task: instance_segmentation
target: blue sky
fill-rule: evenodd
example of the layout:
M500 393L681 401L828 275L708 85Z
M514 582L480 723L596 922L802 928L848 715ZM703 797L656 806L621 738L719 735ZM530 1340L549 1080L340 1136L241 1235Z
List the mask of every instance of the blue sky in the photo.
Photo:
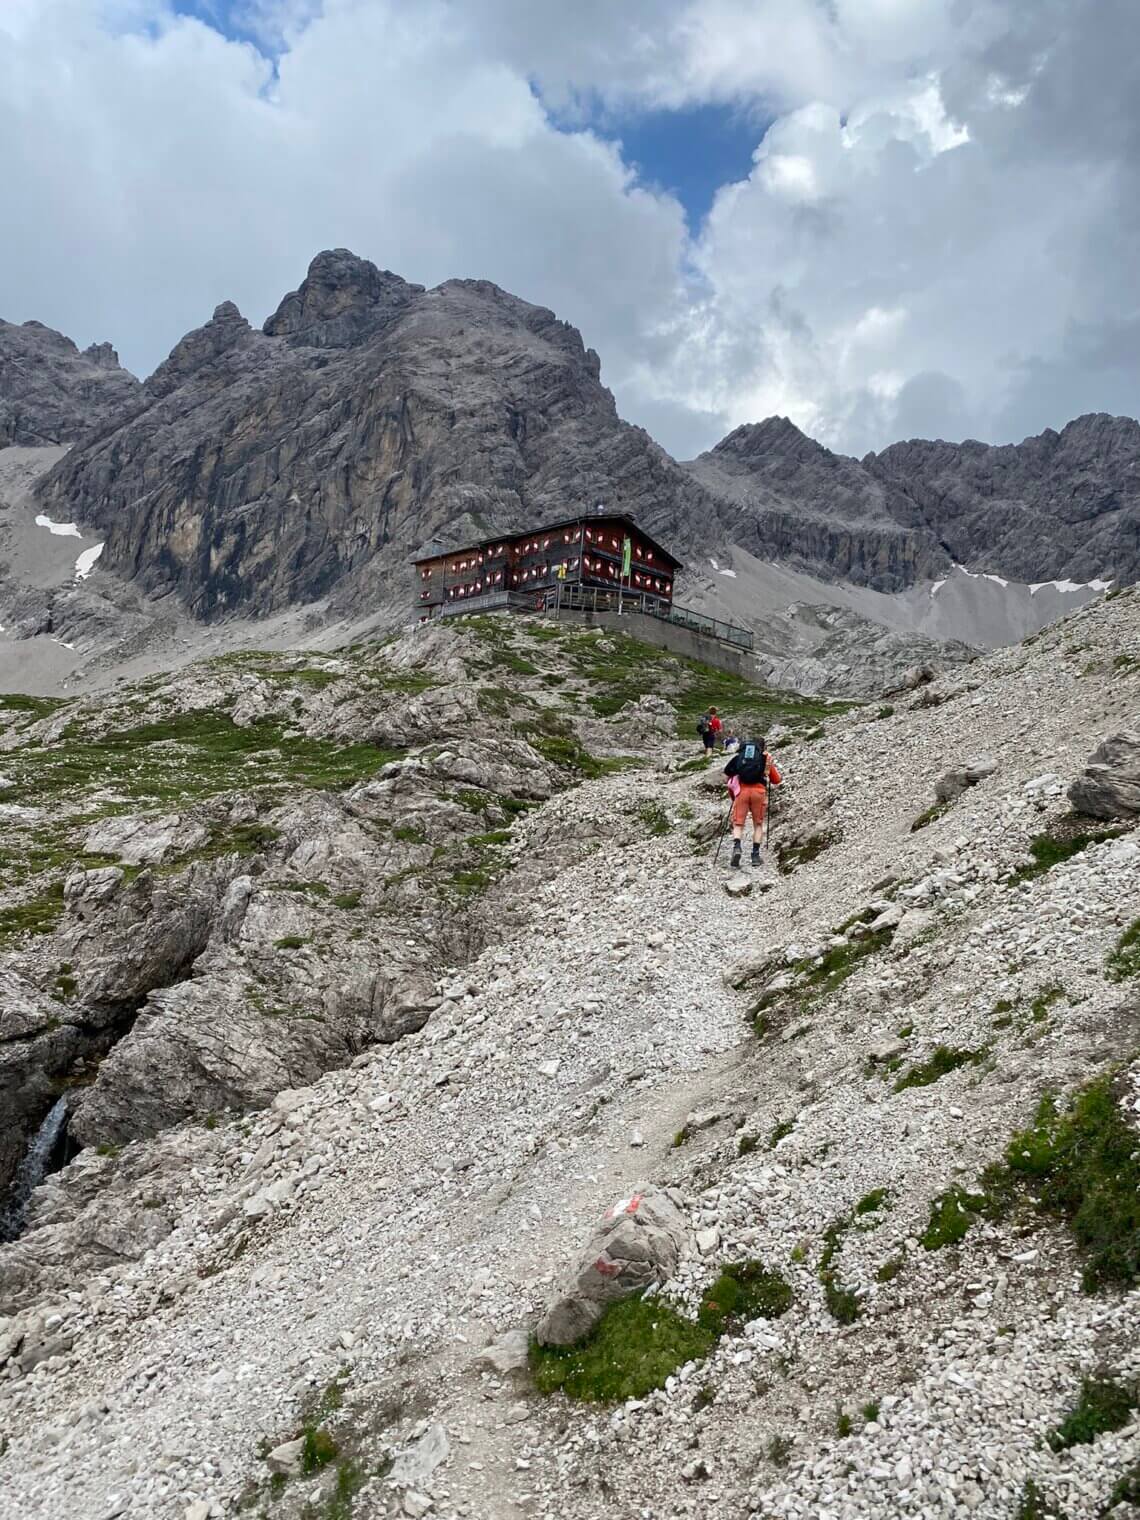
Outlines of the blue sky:
M767 123L754 120L731 107L709 104L681 109L644 112L615 121L612 117L599 120L593 127L601 135L620 142L624 160L636 168L643 183L674 194L684 207L691 231L697 233L719 186L747 178L752 168L752 153L761 140Z

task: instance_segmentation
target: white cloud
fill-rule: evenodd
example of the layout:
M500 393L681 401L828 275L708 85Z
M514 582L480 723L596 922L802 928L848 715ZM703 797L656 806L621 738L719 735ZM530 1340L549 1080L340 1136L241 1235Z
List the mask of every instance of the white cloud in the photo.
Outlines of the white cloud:
M487 277L575 322L598 350L623 412L687 456L734 425L778 411L843 448L879 447L901 431L1002 437L1061 423L1082 409L1135 407L1139 311L1130 256L1137 235L1138 85L1127 0L1106 0L1082 15L1060 0L672 0L579 0L218 0L249 41L232 41L160 0L5 0L0 9L0 141L5 148L5 237L0 240L0 314L48 321L84 343L110 337L132 367L145 372L224 298L260 322L321 247L344 245L428 285L454 275ZM617 150L587 127L629 111L714 102L769 120L748 178L721 188L706 226L691 242L677 201L639 185ZM553 103L583 126L560 132L547 114Z

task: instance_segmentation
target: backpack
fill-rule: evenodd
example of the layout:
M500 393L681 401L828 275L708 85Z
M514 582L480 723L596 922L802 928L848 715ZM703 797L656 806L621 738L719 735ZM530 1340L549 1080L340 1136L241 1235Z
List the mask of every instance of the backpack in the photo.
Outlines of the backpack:
M696 730L699 735L704 737L708 730L708 718L702 717L698 722L696 726Z
M762 747L754 742L748 742L739 749L737 767L735 773L743 785L755 785L766 781L766 758Z

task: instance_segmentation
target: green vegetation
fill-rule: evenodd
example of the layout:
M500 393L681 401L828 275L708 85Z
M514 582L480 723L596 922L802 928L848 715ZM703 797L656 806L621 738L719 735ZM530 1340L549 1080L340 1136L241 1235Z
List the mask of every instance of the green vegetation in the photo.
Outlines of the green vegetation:
M852 1324L860 1315L860 1308L856 1294L842 1285L834 1264L842 1244L843 1235L850 1226L853 1218L853 1211L833 1222L824 1233L824 1248L818 1268L818 1275L824 1290L825 1302L829 1311L837 1322L844 1325Z
M698 1323L718 1337L759 1318L778 1319L790 1308L794 1297L791 1287L779 1273L766 1269L759 1261L747 1260L742 1262L728 1264L704 1295L698 1313Z
M755 1032L761 1037L769 1030L765 1012L778 1004L789 1003L803 1010L834 993L856 971L864 960L889 945L894 933L893 927L828 950L815 960L805 959L797 962L790 968L797 978L794 987L775 992L765 992L749 1011Z
M910 832L916 832L924 828L945 814L949 809L951 804L947 802L936 802L921 813L912 822Z
M275 948L282 950L292 950L301 948L307 943L307 939L302 936L294 934L289 934L278 939L273 942Z
M928 1251L938 1250L960 1241L966 1234L978 1215L985 1210L987 1202L985 1195L971 1193L955 1184L933 1200L930 1219L924 1232L919 1238L920 1244Z
M561 1389L569 1398L592 1402L616 1401L641 1396L665 1384L666 1379L687 1361L708 1355L715 1338L707 1329L687 1319L661 1297L633 1298L620 1301L608 1307L597 1327L584 1341L573 1347L543 1347L533 1342L529 1361L539 1391L548 1394Z
M1047 1017L1048 1010L1051 1005L1064 995L1064 988L1056 984L1051 984L1040 991L1030 1004L1030 1012L1034 1022L1043 1022Z
M1034 1480L1030 1479L1024 1485L1013 1520L1064 1520L1063 1513L1047 1498Z
M338 1448L330 1433L322 1426L307 1425L303 1431L303 1446L301 1458L301 1467L304 1474L309 1475L321 1469L336 1457Z
M792 1304L792 1290L783 1278L754 1260L727 1265L702 1298L696 1321L690 1320L660 1296L627 1298L608 1306L596 1328L581 1342L572 1347L547 1347L531 1342L530 1367L540 1393L561 1391L574 1400L604 1402L640 1397L660 1386L685 1362L707 1356L722 1335L733 1332L756 1317L779 1318Z
M1140 976L1140 918L1137 918L1123 931L1107 960L1107 975L1110 980L1118 982Z
M1032 1126L1013 1137L1005 1156L1010 1173L1033 1184L1039 1211L1067 1221L1085 1255L1083 1284L1087 1292L1109 1284L1129 1285L1140 1279L1140 1154L1135 1133L1115 1100L1111 1073L1079 1090L1066 1112L1059 1112L1051 1096L1043 1098Z
M1135 1133L1121 1112L1114 1095L1112 1073L1081 1088L1063 1113L1049 1094L1042 1099L1032 1125L1012 1136L1003 1161L984 1169L981 1192L971 1193L956 1185L934 1200L930 1220L920 1242L933 1251L961 1240L977 1217L1003 1218L1021 1197L1028 1197L1039 1213L1067 1222L1084 1256L1083 1287L1090 1292L1111 1284L1129 1285L1140 1279L1140 1154Z
M878 1400L872 1400L862 1405L860 1411L865 1422L870 1423L878 1421L880 1413L880 1404Z
M351 910L358 907L362 898L362 893L359 889L337 894L331 898L332 905L343 910Z
M853 1421L851 1415L844 1411L840 1411L837 1416L836 1427L836 1433L839 1438L845 1438L851 1435L853 1428Z
M26 795L40 802L92 787L105 787L130 800L160 802L203 799L229 790L302 786L318 789L342 789L373 773L398 753L365 744L344 745L333 740L286 735L282 726L266 719L244 728L234 724L228 714L218 708L176 714L167 718L99 735L85 734L72 724L62 741L47 745L29 745L13 750L5 766L18 785L12 795Z
M421 828L411 825L401 825L392 830L392 834L396 841L420 844L427 843L427 835Z
M1104 1512L1111 1513L1118 1505L1127 1504L1140 1508L1140 1460L1131 1466L1115 1483L1104 1506ZM1120 1519L1125 1520L1125 1516L1131 1512L1126 1512Z
M794 1128L794 1121L780 1121L774 1128L769 1138L768 1148L773 1151L779 1144L782 1139L791 1134Z
M940 1045L934 1051L928 1060L913 1067L896 1081L893 1091L900 1092L910 1088L931 1085L945 1075L966 1065L978 1063L986 1052Z
M768 1444L767 1452L768 1460L778 1467L783 1467L787 1465L794 1447L794 1441L792 1437L783 1434L773 1435Z
M639 820L647 832L653 836L665 836L671 832L672 825L668 816L664 809L656 801L648 801L639 805L636 811Z
M1106 1377L1085 1379L1082 1383L1078 1402L1058 1427L1047 1436L1048 1443L1054 1452L1060 1452L1077 1445L1090 1444L1101 1434L1118 1430L1128 1422L1131 1415L1140 1405L1135 1387L1126 1386Z
M855 1205L854 1212L856 1216L861 1216L876 1212L884 1206L888 1195L888 1190L884 1188L877 1188L864 1195Z
M44 935L52 932L63 914L63 881L56 881L38 895L23 902L0 909L0 948L28 935Z
M890 1259L879 1267L876 1273L876 1280L881 1283L886 1283L894 1280L902 1270L904 1263L902 1257L896 1257Z
M1078 833L1059 838L1046 834L1035 836L1029 843L1030 863L1019 868L1010 879L1012 883L1030 880L1046 873L1055 866L1073 857L1094 844L1101 843L1116 837L1118 830L1102 830L1089 833Z
M67 703L68 699L32 696L26 694L15 693L11 694L0 694L0 713L17 713L27 715L28 722L38 721L51 715Z
M813 861L829 847L839 841L839 836L833 832L814 832L799 843L778 842L775 851L778 870L782 874L790 874L799 867Z

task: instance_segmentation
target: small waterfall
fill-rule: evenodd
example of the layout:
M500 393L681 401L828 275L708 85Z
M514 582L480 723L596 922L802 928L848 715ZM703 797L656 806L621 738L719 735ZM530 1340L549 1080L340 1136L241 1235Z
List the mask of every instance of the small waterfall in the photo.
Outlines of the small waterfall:
M68 1118L67 1100L66 1095L59 1098L44 1119L17 1169L0 1211L0 1242L9 1242L17 1238L23 1228L26 1206L32 1192L49 1170Z

